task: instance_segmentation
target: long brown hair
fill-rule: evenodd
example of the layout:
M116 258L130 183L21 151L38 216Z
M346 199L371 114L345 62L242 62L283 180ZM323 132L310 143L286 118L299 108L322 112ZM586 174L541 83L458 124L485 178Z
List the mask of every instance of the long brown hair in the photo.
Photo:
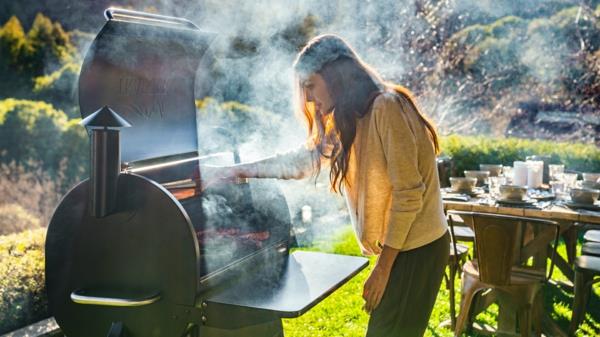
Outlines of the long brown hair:
M350 46L340 37L333 35L321 35L311 40L299 54L294 65L296 72L296 97L297 111L307 124L309 145L317 149L318 155L316 159L317 168L316 173L320 172L321 164L320 157L329 159L331 168L330 173L330 182L332 190L340 193L344 183L348 183L346 178L351 148L356 135L357 119L362 117L368 113L375 98L384 91L392 91L405 97L415 108L429 135L436 153L439 154L439 142L437 132L434 125L419 109L413 94L405 87L384 82L376 71L361 60ZM316 73L322 76L334 105L334 113L323 116L318 114L313 103L307 100L302 80L312 73Z

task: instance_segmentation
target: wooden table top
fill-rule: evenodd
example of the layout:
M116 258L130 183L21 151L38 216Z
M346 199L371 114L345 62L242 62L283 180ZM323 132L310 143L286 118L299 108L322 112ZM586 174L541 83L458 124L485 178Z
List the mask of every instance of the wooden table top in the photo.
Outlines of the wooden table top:
M482 203L483 199L474 198L467 202L443 200L445 210L456 210L493 213L505 215L512 215L548 219L558 221L581 222L585 223L600 224L600 212L596 212L585 210L573 210L566 207L555 204L542 209L513 207L501 206L497 204Z

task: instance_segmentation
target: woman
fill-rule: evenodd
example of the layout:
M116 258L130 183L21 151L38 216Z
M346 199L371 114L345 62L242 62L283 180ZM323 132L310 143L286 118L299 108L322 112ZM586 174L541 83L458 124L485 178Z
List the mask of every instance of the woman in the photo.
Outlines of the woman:
M365 310L370 313L367 336L422 336L427 325L441 282L449 254L449 238L442 205L435 155L440 151L435 127L421 114L408 90L402 87L384 83L377 74L362 61L345 41L335 35L322 35L311 40L299 54L294 64L297 81L296 94L299 110L308 127L308 143L301 148L258 161L214 170L203 168L204 177L209 179L239 177L297 179L317 173L327 165L332 189L345 195L356 235L363 253L380 255L364 286Z

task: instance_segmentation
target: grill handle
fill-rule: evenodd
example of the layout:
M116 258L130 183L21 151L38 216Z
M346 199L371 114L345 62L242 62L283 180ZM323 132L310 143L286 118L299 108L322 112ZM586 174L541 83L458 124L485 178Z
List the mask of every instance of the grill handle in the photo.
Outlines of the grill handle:
M90 295L88 291L76 290L71 293L70 297L73 302L86 305L95 305L119 307L132 307L148 305L157 302L161 297L158 292L134 298L126 298L114 296L106 296Z
M199 29L196 25L190 21L186 19L149 13L130 10L112 7L110 7L105 10L104 15L107 20L134 21L150 21L154 23L160 23L169 25L174 26L185 27L191 29Z

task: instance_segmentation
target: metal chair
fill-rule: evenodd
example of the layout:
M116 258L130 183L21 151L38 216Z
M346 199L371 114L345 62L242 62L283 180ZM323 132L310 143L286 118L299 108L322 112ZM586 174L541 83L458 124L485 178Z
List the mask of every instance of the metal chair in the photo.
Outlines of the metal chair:
M575 276L574 295L572 317L569 328L569 335L572 336L584 318L588 300L594 283L600 282L600 257L583 255L575 258Z
M456 241L463 242L469 242L474 243L475 239L475 235L472 229L466 223L465 225L464 220L454 213L454 216L447 214L448 223L452 222L454 233L454 237Z
M455 329L455 336L459 336L467 329L471 329L472 304L476 296L487 289L494 289L500 293L509 296L518 308L520 332L521 336L530 336L532 325L537 335L541 334L541 319L534 314L538 314L542 304L539 294L542 284L548 280L552 274L554 267L554 258L558 244L559 226L557 222L538 219L482 213L450 211L450 215L456 214L464 219L466 223L472 226L475 234L476 260L467 262L463 267L461 293L462 293L460 310ZM546 255L539 254L540 246L546 247L553 238L554 244L551 263L548 275L546 275ZM533 264L529 266L528 259L534 255Z
M455 214L451 215L449 214L445 214L448 219L448 224L452 223L453 239L459 242L468 242L475 243L475 232L465 223L461 217ZM472 255L467 255L467 258L472 259ZM475 245L473 245L473 251L477 250L476 249Z
M458 272L466 262L468 258L468 252L469 248L465 245L457 243L457 238L455 232L454 222L452 218L448 219L451 238L450 249L450 253L448 263L448 271L450 272L444 274L444 278L446 283L446 286L449 292L450 310L451 319L450 323L453 330L456 324L455 294L455 280Z
M587 230L584 235L583 240L584 238L584 242L600 242L600 230Z
M467 226L464 226L464 222L463 225L455 225L455 237L457 241L470 242L474 242L475 236L475 235L471 228Z
M600 257L600 243L596 242L586 242L582 245L581 254L582 255L593 256Z

